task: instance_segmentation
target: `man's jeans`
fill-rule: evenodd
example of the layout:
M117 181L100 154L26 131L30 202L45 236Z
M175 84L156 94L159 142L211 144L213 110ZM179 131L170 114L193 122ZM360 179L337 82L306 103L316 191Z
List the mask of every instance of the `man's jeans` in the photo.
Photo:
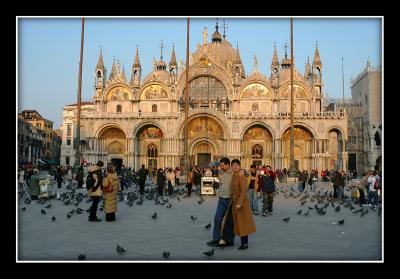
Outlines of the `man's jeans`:
M298 181L298 189L301 193L302 192L304 191L303 185L303 181Z
M344 195L344 188L343 186L339 186L338 188L337 186L337 198L339 199L343 199Z
M218 200L217 209L215 214L214 221L213 239L218 241L221 240L221 233L220 231L224 215L228 207L230 202L230 198L218 198ZM231 235L227 234L226 237L225 241L229 242L233 242L234 240L234 236L233 231Z
M370 191L368 195L368 203L374 206L378 206L378 195L377 191Z
M252 213L258 212L258 203L256 193L254 190L255 189L248 189L248 196L250 204L251 210L254 212Z

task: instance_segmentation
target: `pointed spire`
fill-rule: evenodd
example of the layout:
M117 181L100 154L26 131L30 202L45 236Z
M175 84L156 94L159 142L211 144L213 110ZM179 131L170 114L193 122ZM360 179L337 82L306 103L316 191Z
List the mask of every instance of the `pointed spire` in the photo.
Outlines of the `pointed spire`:
M239 50L238 41L237 43L237 47L235 55L234 64L242 64L242 63Z
M125 69L124 70L124 65L123 63L123 67L121 75L123 80L126 80Z
M139 68L141 67L140 62L139 54L138 49L138 45L137 45L135 57L133 67L137 67Z
M177 66L177 64L174 48L174 42L173 44L173 48L170 61L169 64L169 66Z
M115 62L115 56L114 56L112 68L110 75L110 79L112 79L116 78L117 72L117 70Z
M313 65L322 65L320 58L320 57L318 49L318 42L316 42L316 47L314 57Z
M308 58L305 69L305 78L307 78L310 74L310 66L309 55Z
M222 37L220 33L218 31L219 26L218 25L218 20L217 18L215 29L216 27L216 30L213 35L212 38L212 42L220 42L222 41Z
M102 48L100 45L100 53L98 61L96 68L104 68L104 63L102 53Z
M273 68L277 67L278 69L279 65L279 62L276 49L276 45L274 42L274 49L272 61L271 66Z
M257 72L258 64L256 55L254 55L253 68L253 73L256 73Z

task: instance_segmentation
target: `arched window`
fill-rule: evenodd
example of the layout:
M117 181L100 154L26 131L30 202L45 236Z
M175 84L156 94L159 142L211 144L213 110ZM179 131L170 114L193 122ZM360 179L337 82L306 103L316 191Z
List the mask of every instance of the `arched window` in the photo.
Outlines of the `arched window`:
M154 104L152 106L152 112L157 112L157 106L158 105Z
M158 150L156 145L152 143L148 145L147 150L147 156L150 158L154 158L158 157Z
M97 73L97 78L101 78L101 72L99 70Z
M255 159L261 159L263 156L263 147L261 145L257 144L252 147L252 158Z
M380 136L378 132L376 132L374 137L376 146L381 146L381 140Z
M117 113L121 113L122 107L121 109L121 105L117 105Z

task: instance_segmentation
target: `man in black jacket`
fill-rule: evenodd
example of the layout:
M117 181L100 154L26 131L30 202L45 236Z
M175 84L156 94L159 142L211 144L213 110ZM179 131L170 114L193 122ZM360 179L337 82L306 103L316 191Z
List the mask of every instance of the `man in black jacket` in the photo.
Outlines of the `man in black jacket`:
M159 167L157 174L157 186L158 194L159 196L163 196L163 192L165 184L166 178L164 173L162 169L160 168Z
M142 168L140 169L138 173L139 177L139 181L140 195L143 195L144 193L145 182L146 180L147 172L145 168L145 166L146 165L142 164Z
M201 182L202 175L200 170L198 166L196 164L195 169L193 173L193 178L195 187L195 191L197 195L199 194Z

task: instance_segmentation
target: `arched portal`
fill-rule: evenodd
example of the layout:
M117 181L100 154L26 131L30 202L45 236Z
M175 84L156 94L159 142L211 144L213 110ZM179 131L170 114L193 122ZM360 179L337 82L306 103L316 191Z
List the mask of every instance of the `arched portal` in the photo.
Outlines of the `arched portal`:
M127 147L126 140L126 136L124 132L120 129L116 127L106 127L100 132L99 137L99 148L102 153L101 160L108 162L112 162L119 167L124 163L124 159L126 160L125 156Z
M312 151L313 135L308 129L303 126L295 125L294 128L294 156L295 166L297 166L300 171L305 170L311 170ZM282 149L283 157L282 168L290 169L290 127L282 134Z
M344 147L343 137L342 133L339 129L333 128L334 129L330 129L328 134L329 136L327 152L328 156L327 158L328 160L328 164L327 164L329 169L339 170L340 169L344 169L342 154Z
M151 172L156 169L160 166L160 158L159 154L161 151L161 143L163 136L162 130L158 127L152 124L148 124L141 127L137 132L135 136L136 151L136 166L139 167L144 164L149 170Z
M243 167L247 169L253 164L256 165L272 165L272 135L270 131L265 127L261 125L257 124L250 127L246 130L243 136L242 151L244 158Z

